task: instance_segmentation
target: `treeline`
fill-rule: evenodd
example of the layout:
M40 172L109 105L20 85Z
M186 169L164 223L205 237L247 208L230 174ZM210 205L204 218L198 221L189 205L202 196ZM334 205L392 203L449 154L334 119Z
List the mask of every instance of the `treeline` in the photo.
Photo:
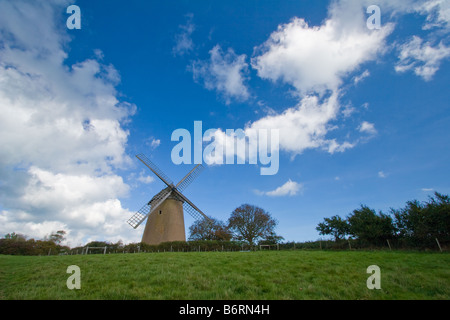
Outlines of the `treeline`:
M64 239L65 231L58 231L40 240L31 239L27 240L25 236L13 233L5 235L0 241L0 254L17 255L42 255L122 253L155 252L229 251L266 250L319 249L353 249L376 248L405 249L446 249L450 243L450 197L436 192L428 201L420 202L416 200L408 201L404 207L399 209L390 209L389 213L378 212L364 205L350 213L347 217L343 218L337 215L324 219L316 228L320 235L332 236L334 240L322 240L303 242L282 242L283 238L273 233L276 222L270 215L262 209L254 206L244 205L235 210L227 224L214 220L212 224L198 221L190 228L191 234L189 241L182 241L162 243L158 245L150 245L143 243L130 243L125 245L120 241L113 243L102 241L92 241L81 247L70 248L61 244ZM238 233L237 230L258 230L252 233L248 232Z
M391 209L388 214L376 211L364 205L356 209L345 218L336 215L330 218L325 218L323 222L318 224L316 229L322 235L332 235L336 243L343 243L352 241L355 247L381 247L392 246L396 248L446 248L450 242L450 196L435 192L434 196L430 197L428 201L420 202L416 200L408 201L404 207L399 209Z
M13 255L57 255L68 252L70 248L66 246L60 244L64 237L65 231L59 231L54 233L47 237L42 240L28 239L28 241L24 235L13 233L7 234L4 238L0 239L0 254Z
M87 252L87 248L106 248L106 253L130 253L153 252L179 252L212 251L232 251L249 250L251 247L243 242L235 241L213 240L196 240L194 241L182 241L166 242L156 245L150 245L142 242L134 243L130 243L125 245L120 241L116 243L113 243L101 241L97 241L91 242L82 247L76 247L69 250L68 254L84 254ZM89 250L87 254L103 254L104 250Z

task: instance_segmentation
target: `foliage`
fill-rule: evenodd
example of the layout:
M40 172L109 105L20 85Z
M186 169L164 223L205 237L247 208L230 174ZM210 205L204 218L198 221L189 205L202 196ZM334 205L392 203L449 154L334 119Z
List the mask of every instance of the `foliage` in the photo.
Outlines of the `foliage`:
M355 209L351 215L347 219L349 227L349 234L357 238L361 241L377 245L385 243L387 239L392 239L394 232L393 222L391 217L381 212L378 215L374 210L362 205L360 209Z
M387 242L397 248L406 247L418 248L429 247L436 247L436 238L442 246L447 246L450 242L450 197L436 192L428 201L422 203L416 200L408 201L403 209L391 209L390 215L381 212L378 214L372 209L364 205L354 210L345 220L338 216L334 216L331 218L325 218L323 222L318 224L316 228L321 235L333 235L337 243L349 236L356 238L355 246L385 246Z
M63 230L60 230L55 233L52 233L49 238L49 241L51 241L58 245L62 243L61 242L65 240L65 236L63 236L67 233Z
M189 240L221 240L228 241L232 239L232 235L225 223L217 219L210 217L210 221L203 219L195 221L189 228L190 233Z
M248 204L244 204L232 211L231 216L228 220L228 229L233 232L235 240L243 240L253 246L257 240L264 239L274 235L274 230L277 224L276 220L272 218L270 214L261 208Z
M208 226L203 225L202 220L190 227L191 235L188 241L168 242L153 246L143 243L130 243L125 245L119 240L116 244L104 241L92 241L81 247L70 248L61 245L66 233L63 229L53 233L41 240L29 239L25 236L14 232L6 234L0 241L0 254L9 255L45 255L78 254L82 253L86 247L107 247L106 253L168 252L217 251L229 251L258 250L257 245L278 245L279 250L304 249L340 249L389 248L393 249L410 248L430 248L437 249L436 238L444 251L450 243L450 197L436 192L427 202L420 202L416 200L408 201L404 207L399 209L391 209L390 215L376 211L364 205L355 210L344 219L337 215L330 218L325 218L316 228L321 235L332 235L335 241L321 240L298 243L290 242L283 243L283 237L276 235L274 231L277 222L264 210L255 206L245 204L234 210L227 224L213 218L213 224ZM103 254L102 250L93 250L88 254Z
M281 236L276 235L275 233L272 233L264 239L260 240L258 243L258 245L274 245L279 244L285 239Z
M182 252L205 251L237 251L242 249L242 243L237 241L208 240L194 240L192 241L180 241L168 242L162 243L158 245L150 245L143 243L137 244L136 248L139 247L139 251L152 252ZM138 250L135 250L136 253Z
M349 232L349 226L347 221L336 215L330 218L324 218L324 222L318 224L316 228L317 232L318 230L321 235L330 235L334 236L335 240L336 241L337 241L344 238Z
M14 232L12 233L10 233L6 234L4 238L6 239L17 240L26 240L26 236L25 236L21 234L17 234Z
M37 240L32 239L26 240L22 238L14 239L4 239L0 239L0 254L15 255L54 255L64 253L70 249L68 247L59 245L54 243L53 241Z
M395 218L395 225L398 231L398 235L406 242L410 245L416 246L425 245L429 245L434 242L437 237L443 243L450 243L450 197L436 192L434 196L430 198L427 202L421 203L416 200L408 201L405 207L397 210L391 209L391 212Z

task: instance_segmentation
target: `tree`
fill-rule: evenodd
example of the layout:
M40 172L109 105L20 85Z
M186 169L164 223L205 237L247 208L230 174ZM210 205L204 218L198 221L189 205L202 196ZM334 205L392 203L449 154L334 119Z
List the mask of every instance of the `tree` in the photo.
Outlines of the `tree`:
M257 240L275 236L274 230L277 224L276 220L272 218L270 214L261 208L247 204L243 204L232 212L231 216L228 220L228 228L234 235L234 239L247 241L250 245L254 245Z
M25 236L21 234L16 234L14 231L13 233L9 233L4 236L4 239L8 239L20 241L25 241L26 239L26 237Z
M386 240L393 237L395 228L391 217L380 212L377 216L376 211L366 206L362 205L360 209L355 209L351 215L347 219L349 226L349 233L361 240L373 244L385 243Z
M265 239L259 241L258 244L259 245L275 245L281 243L284 238L284 237L276 235L277 234L273 233L272 234L266 237L265 238Z
M349 230L349 226L347 222L347 221L336 215L330 218L324 218L324 222L318 224L316 228L317 232L318 230L320 235L330 235L334 236L336 242L341 239L342 239L348 234Z
M221 240L228 241L231 239L232 235L228 229L224 222L214 218L210 218L210 221L203 219L195 221L189 228L190 235L188 240Z
M437 192L435 192L435 197L430 197L430 200L426 203L427 215L427 222L429 226L429 235L434 238L435 237L440 239L446 242L450 241L450 198L448 195L444 195Z
M434 197L430 197L429 202L421 203L416 200L408 201L405 207L397 210L391 209L395 222L399 237L411 242L415 245L433 243L437 237L440 241L446 242L450 241L450 196L435 192Z
M60 230L55 233L52 233L49 238L48 241L50 241L58 245L62 243L61 242L65 240L65 236L63 236L67 233L63 230Z

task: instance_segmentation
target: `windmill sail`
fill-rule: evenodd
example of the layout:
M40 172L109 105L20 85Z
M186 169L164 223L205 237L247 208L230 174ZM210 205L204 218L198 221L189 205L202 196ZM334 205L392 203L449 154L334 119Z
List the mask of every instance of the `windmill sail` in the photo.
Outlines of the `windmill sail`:
M203 218L209 221L211 219L207 216L197 207L186 197L177 190L175 190L177 196L181 198L183 202L184 200L183 209L186 211L195 219L201 219Z
M152 162L143 154L136 155L136 157L142 162L156 175L168 186L170 187L174 185L170 178L169 178Z
M184 191L189 184L203 171L204 167L200 164L199 164L191 170L176 186L176 189L180 192Z

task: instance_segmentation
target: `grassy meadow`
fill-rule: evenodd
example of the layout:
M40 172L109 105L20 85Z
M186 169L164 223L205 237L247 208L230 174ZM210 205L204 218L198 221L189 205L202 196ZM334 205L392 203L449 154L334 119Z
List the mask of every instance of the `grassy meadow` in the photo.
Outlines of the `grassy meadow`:
M450 298L450 255L446 253L407 252L393 251L315 251L298 250L294 251L220 252L183 252L57 256L12 256L0 255L0 300L67 299L146 299L183 300L187 299L202 300L219 299L260 300L341 299L345 300L366 299L421 299L446 300ZM365 284L369 275L366 271L369 265L378 265L381 270L381 290L369 290ZM65 273L69 265L78 265L81 271L81 289L69 290L65 283L71 274Z

